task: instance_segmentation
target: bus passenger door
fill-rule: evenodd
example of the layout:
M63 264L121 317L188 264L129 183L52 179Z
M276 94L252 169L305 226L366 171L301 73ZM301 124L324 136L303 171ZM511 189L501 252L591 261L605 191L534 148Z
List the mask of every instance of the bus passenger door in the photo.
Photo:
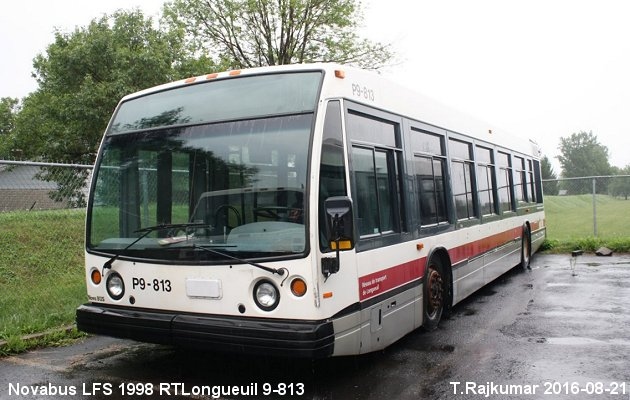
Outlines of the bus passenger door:
M315 281L319 283L319 293L317 303L323 316L330 317L351 306L358 303L358 281L355 250L352 242L348 250L348 244L340 240L331 242L331 229L334 224L334 217L338 214L337 233L344 233L340 223L344 223L344 228L354 230L348 223L348 218L353 219L352 203L348 196L347 172L342 123L341 100L331 100L326 105L319 170L319 179L317 205L318 246L316 260ZM335 337L335 355L356 354L360 351L360 336L358 332L361 322L359 312L352 312L334 321ZM349 213L342 217L343 208L348 209ZM341 234L338 239L344 239Z

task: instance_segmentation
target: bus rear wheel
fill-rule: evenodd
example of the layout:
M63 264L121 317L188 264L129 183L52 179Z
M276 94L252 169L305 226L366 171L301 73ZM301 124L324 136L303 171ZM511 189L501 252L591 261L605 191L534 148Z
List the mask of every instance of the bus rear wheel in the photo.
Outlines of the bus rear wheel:
M525 224L522 231L521 246L521 267L525 270L530 269L531 253L531 233L529 227Z
M440 257L432 257L428 265L424 287L424 295L423 328L430 331L436 329L443 313L445 301L444 280L444 269Z

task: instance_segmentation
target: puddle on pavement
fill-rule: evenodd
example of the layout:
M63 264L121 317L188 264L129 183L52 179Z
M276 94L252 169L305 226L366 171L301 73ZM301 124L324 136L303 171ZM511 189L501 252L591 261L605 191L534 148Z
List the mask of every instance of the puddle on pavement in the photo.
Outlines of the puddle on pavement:
M577 346L590 345L607 345L630 346L630 340L621 339L605 340L601 340L592 338L584 337L549 337L545 338L539 338L531 339L529 340L538 343L543 343L561 345Z
M546 284L548 285L546 286L551 287L563 287L572 286L572 284L566 283L554 283L550 282Z

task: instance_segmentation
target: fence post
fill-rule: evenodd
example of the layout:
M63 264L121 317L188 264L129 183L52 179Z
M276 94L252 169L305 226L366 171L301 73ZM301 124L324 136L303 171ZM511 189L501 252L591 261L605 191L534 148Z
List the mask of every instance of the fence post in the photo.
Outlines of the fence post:
M592 186L593 206L593 227L594 237L597 237L597 218L596 197L596 179L594 176L592 179Z

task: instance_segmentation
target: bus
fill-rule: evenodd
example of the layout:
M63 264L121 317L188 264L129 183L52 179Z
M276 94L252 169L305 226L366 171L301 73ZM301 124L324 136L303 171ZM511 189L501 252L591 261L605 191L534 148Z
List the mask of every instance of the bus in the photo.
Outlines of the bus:
M527 267L546 236L539 152L535 142L521 140L420 95L373 72L335 64L304 64L228 71L191 78L131 94L120 100L102 140L92 178L86 221L85 269L88 301L77 309L76 320L80 331L148 342L216 351L314 358L361 354L383 349L418 327L433 330L453 306L515 266Z

